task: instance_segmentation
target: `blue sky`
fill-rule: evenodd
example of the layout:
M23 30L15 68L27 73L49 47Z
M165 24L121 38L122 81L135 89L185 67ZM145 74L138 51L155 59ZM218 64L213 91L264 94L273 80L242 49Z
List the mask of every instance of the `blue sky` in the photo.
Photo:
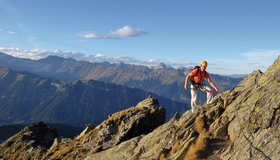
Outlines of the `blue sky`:
M186 66L190 66L205 59L210 63L207 71L220 74L239 74L249 73L257 69L264 71L270 65L280 53L280 1L274 0L236 0L232 1L218 0L205 1L193 0L143 0L139 1L127 0L50 0L46 1L32 0L0 0L0 51L10 52L10 54L22 56L32 58L36 57L35 53L45 51L55 54L59 52L79 58L76 54L90 57L96 55L110 57L131 57L135 60L161 62Z

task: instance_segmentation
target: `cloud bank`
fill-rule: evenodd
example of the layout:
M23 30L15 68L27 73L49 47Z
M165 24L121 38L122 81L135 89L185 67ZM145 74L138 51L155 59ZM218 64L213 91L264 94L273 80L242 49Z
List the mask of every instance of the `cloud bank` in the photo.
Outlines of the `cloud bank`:
M146 33L145 31L139 29L135 29L127 25L128 26L125 26L121 28L116 30L117 31L112 31L109 33L101 35L98 35L94 33L88 33L82 34L82 37L88 39L115 39L127 37L134 37L142 35Z
M177 62L154 59L141 60L131 57L123 55L120 55L113 57L104 56L103 54L99 53L95 54L95 55L78 52L67 51L55 50L52 51L48 50L32 49L34 50L26 50L18 48L0 48L0 52L2 52L10 55L15 57L32 59L35 60L41 59L51 55L54 55L65 58L73 58L80 61L86 61L94 63L95 62L104 62L106 61L112 63L125 63L138 65L142 65L150 67L158 66L162 63L166 64L168 66L176 68L181 67L191 67L195 65L194 63L186 62Z
M18 48L0 48L0 52L2 52L16 57L33 59L35 60L39 59L44 58L50 55L54 55L65 58L73 58L80 61L97 62L104 62L106 61L110 63L125 63L138 65L142 65L150 67L155 67L162 66L162 62L167 66L175 68L186 67L192 67L200 64L199 62L177 61L171 61L159 59L150 58L145 60L141 60L128 56L122 55L111 57L106 56L100 53L94 54L84 54L86 53L68 51L54 50L53 51L36 49L30 50L25 50ZM208 59L209 65L207 69L208 73L213 73L226 75L237 74L246 74L250 73L255 70L259 69L265 71L274 61L280 54L280 50L265 50L261 51L255 51L243 53L240 54L240 59L234 59L216 58Z

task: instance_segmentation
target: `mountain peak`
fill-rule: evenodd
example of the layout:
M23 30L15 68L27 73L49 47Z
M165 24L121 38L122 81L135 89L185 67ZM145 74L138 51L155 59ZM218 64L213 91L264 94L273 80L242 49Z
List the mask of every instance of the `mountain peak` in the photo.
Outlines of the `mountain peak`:
M66 59L65 58L58 56L54 55L50 55L44 58L38 60L40 61L51 62L62 62Z
M266 72L272 73L273 72L277 73L276 72L280 69L280 56L278 56L272 65L268 68Z
M160 105L157 99L156 99L150 95L149 97L142 101L138 103L136 107L149 106L153 106L158 108Z
M271 66L269 67L260 80L260 84L264 85L270 83L272 83L270 84L277 82L275 83L280 83L280 56L277 57L277 58Z
M156 66L152 66L151 68L154 69L158 69L156 70L161 69L165 70L170 69L175 69L173 67L162 62L160 63Z

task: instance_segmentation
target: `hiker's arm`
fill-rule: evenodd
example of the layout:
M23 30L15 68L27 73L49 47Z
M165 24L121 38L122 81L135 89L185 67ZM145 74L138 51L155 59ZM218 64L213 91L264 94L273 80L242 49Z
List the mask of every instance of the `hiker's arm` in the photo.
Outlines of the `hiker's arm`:
M214 83L215 82L211 82L213 81L209 78L211 77L207 78L208 83L218 92L219 92L219 90Z
M186 77L185 79L184 88L186 91L188 87L188 82L191 76L192 76L190 72Z

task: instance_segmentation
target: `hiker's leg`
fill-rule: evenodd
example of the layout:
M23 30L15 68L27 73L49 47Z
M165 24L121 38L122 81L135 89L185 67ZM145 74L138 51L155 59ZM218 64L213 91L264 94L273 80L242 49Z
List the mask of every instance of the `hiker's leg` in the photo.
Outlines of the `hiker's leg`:
M197 106L197 90L192 84L191 87L191 103L192 111L193 113L196 108Z
M209 104L213 102L213 98L214 98L213 94L211 92L207 92L207 102L205 103ZM211 90L211 88L207 86L204 87L209 91Z

